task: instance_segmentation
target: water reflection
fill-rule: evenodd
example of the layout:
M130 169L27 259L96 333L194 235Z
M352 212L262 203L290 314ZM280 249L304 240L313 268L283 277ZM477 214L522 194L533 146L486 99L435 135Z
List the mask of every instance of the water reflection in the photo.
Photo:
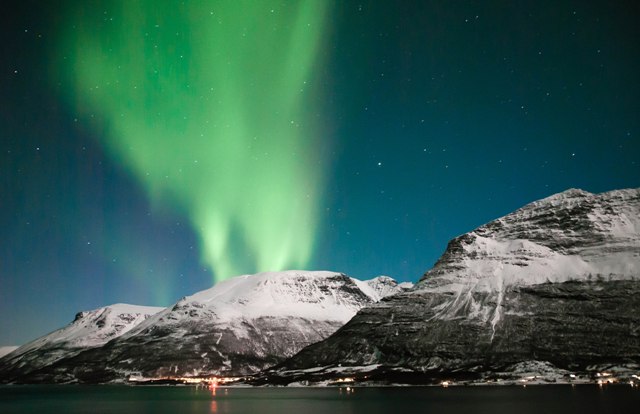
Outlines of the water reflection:
M210 413L217 413L218 411L218 405L216 400L215 400L217 392L217 382L213 382L208 385L208 388L211 394L212 398L211 404L210 407Z
M339 387L339 394L343 394L345 395L352 394L355 392L355 388L351 387L352 386L349 386L345 387Z
M351 384L336 388L297 388L293 387L235 388L201 386L197 387L136 387L126 386L76 387L54 386L22 386L0 387L0 413L62 412L71 414L98 413L136 414L142 412L152 412L156 414L249 413L273 414L290 413L317 414L351 414L355 413L384 414L399 412L419 412L457 414L479 413L504 414L535 414L551 412L578 412L585 414L608 412L637 412L640 389L635 386L610 384L595 385L555 385L518 387L416 387L354 388Z

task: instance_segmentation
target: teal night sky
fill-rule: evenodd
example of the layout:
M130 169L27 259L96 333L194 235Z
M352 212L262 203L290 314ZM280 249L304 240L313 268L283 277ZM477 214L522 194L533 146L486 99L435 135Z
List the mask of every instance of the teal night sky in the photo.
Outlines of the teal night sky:
M640 186L640 3L633 1L198 1L63 1L54 6L44 1L8 1L0 18L1 48L0 73L0 345L18 345L67 324L77 312L118 302L164 306L233 275L291 268L340 271L363 280L383 273L402 281L416 281L436 261L450 239L535 200L573 187L595 192Z

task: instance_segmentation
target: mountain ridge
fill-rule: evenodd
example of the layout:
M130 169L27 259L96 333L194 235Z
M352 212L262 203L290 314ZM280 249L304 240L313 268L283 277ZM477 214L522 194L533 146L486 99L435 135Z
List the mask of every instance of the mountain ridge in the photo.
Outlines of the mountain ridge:
M573 372L594 372L604 366L640 367L640 217L640 189L625 189L596 194L577 189L571 189L528 204L451 240L435 265L411 288L384 275L364 282L336 272L283 271L239 276L186 297L123 328L99 346L64 355L64 347L51 349L51 357L39 365L28 358L18 367L15 351L0 360L0 382L119 382L134 374L151 378L212 375L230 376L259 374L254 383L282 384L331 381L349 374L366 381L428 383L446 378L479 381L498 377L511 378L538 370L553 378ZM97 325L101 316L79 313L76 321L90 320ZM36 364L25 373L25 362Z
M404 288L390 278L383 276L362 282L337 272L282 271L240 276L223 281L210 288L184 297L168 308L152 308L154 312L106 341L83 350L65 348L63 344L55 349L43 348L39 360L19 361L18 352L11 359L0 359L0 378L5 382L99 382L122 381L134 373L149 377L214 374L235 375L253 373L292 355L303 347L327 336L341 326L363 306ZM70 325L27 344L23 348L37 350L39 346L51 342L92 315L91 323L96 324L107 307L90 312L80 312Z
M343 327L327 339L304 349L297 355L269 371L265 378L276 383L317 380L366 371L376 371L381 378L397 377L401 373L412 381L430 381L443 375L459 375L478 378L521 364L547 363L559 369L586 369L589 363L640 363L640 320L637 314L640 304L640 189L616 190L596 195L573 189L526 205L512 213L492 221L452 240L440 259L411 290L384 299L363 309Z
M163 308L118 303L87 311L77 312L73 321L68 325L18 347L0 358L0 373L4 372L7 376L26 367L32 370L37 370L52 364L61 359L74 356L85 350L102 346L132 329L137 325L154 314L160 312Z

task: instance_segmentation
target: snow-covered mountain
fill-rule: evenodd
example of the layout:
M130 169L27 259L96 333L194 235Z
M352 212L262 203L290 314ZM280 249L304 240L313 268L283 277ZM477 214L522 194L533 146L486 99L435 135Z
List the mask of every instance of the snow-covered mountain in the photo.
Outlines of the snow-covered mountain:
M587 369L588 365L640 363L640 189L629 189L595 195L579 190L569 190L530 204L508 215L452 240L436 265L425 274L413 290L392 296L362 310L346 325L327 340L309 347L273 371L272 381L287 382L302 378L329 378L350 371L368 370L370 377L392 378L402 374L405 378L425 378L446 375L475 377L538 361L565 369ZM309 376L308 368L316 369L314 375Z
M72 323L62 328L19 347L0 359L0 378L11 378L16 375L25 375L36 371L52 364L59 360L72 357L87 349L99 347L111 340L126 333L152 315L164 309L159 307L151 307L123 304L115 304L93 310L78 313Z
M288 318L293 317L315 321L328 321L344 324L365 304L372 303L387 295L402 290L394 280L383 276L367 281L360 281L339 273L319 271L285 271L283 272L267 272L254 275L243 275L220 282L213 287L182 299L173 306L164 310L129 332L127 337L168 325L179 325L185 320L193 321L194 317L207 320L212 319L217 324L227 324L235 326L236 332L245 332L250 329L243 321L271 318Z
M382 297L406 289L388 277L381 277L368 281L360 281L339 273L326 272L287 271L240 276L218 283L213 287L182 299L172 306L158 312L104 345L61 360L27 376L10 379L25 382L102 382L123 380L131 374L154 378L172 376L213 374L220 375L241 375L255 372L277 363L294 354L304 347L325 338L342 326L362 307L373 303Z
M439 308L438 318L454 318L462 312L490 323L493 333L503 314L502 303L506 292L516 287L573 281L622 280L640 280L640 214L638 190L619 190L597 196L575 188L533 203L451 241L446 252L431 271L426 273L417 285L417 290L426 293L442 293L451 295L450 305ZM483 294L483 301L475 300L476 294Z
M409 282L405 282L399 283L389 276L379 276L364 282L374 291L367 294L374 298L376 302L385 297L393 295L403 291L407 291L413 288L413 283ZM362 285L362 282L358 282L361 289L366 290Z

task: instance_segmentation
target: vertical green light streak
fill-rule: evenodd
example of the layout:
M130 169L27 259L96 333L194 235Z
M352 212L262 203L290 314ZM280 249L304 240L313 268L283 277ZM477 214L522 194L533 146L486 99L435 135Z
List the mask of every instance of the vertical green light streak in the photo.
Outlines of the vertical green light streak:
M203 259L214 271L217 280L246 272L305 267L310 258L317 226L322 183L322 160L317 157L321 133L314 123L316 95L312 88L326 12L326 2L320 0L293 2L269 1L222 1L206 2L134 1L126 0L110 4L108 11L79 10L73 22L75 28L65 41L65 69L74 75L74 97L78 110L101 119L105 128L104 143L110 154L127 166L144 185L154 203L171 203L184 210L201 239Z

